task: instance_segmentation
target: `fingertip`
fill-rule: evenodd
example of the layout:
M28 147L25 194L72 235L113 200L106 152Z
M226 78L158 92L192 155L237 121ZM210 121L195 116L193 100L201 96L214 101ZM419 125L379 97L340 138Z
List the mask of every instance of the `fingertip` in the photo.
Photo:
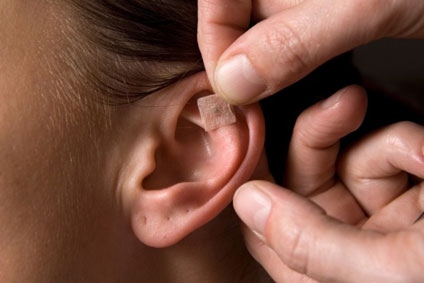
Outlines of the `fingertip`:
M263 97L263 94L267 88L265 80L259 75L246 55L241 54L234 56L218 66L215 73L214 81L219 94L231 104L240 105L252 103L257 101Z
M260 188L253 183L247 183L238 189L234 197L234 201L233 202L236 213L237 213L242 221L252 230L259 235L263 235L265 231L266 225L271 209L271 200L267 194L263 192Z
M321 102L320 104L322 108L327 109L335 107L339 105L341 101L342 101L347 98L349 99L353 99L358 100L358 105L361 104L366 103L367 99L366 94L366 92L364 88L358 85L350 85L341 89L334 94L329 97Z
M354 131L361 125L365 117L368 103L367 94L364 88L358 85L350 85L340 90L330 97L321 103L321 106L327 111L325 115L330 115L334 117L334 121L345 131L344 135Z

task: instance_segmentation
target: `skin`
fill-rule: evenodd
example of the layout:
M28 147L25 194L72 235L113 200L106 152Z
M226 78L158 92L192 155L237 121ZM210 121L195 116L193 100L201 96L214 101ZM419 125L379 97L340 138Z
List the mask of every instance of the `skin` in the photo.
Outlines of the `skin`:
M246 242L252 254L267 270L277 282L419 282L423 281L422 273L423 245L423 221L415 222L424 209L422 185L424 158L422 151L424 136L424 128L413 123L403 122L389 126L367 136L339 155L339 139L359 126L363 117L366 104L364 93L359 87L351 86L330 98L306 110L298 119L291 142L286 175L286 186L290 191L268 182L260 181L249 182L241 187L234 198L235 209L246 224L245 233ZM410 176L418 177L416 182L411 185Z
M248 104L268 96L297 81L331 58L358 46L384 37L403 38L424 38L424 2L415 0L403 1L368 0L356 1L289 0L285 1L225 1L199 0L199 44L208 75L215 92L234 104ZM342 225L323 215L322 211L305 198L287 192L271 183L250 183L243 187L245 194L236 194L235 207L241 219L263 239L259 244L251 232L246 232L247 243L259 262L274 274L273 270L278 274L287 266L299 273L302 280L378 282L390 280L404 282L422 281L420 273L423 255L422 249L416 247L416 242L422 242L422 228L419 224L408 227L423 209L416 192L407 194L412 207L420 206L413 213L401 205L383 209L389 202L407 188L405 172L422 177L422 155L420 139L413 131L401 130L390 133L388 138L379 140L384 151L363 150L381 162L376 173L390 189L386 191L383 185L371 197L377 197L377 204L370 200L370 192L360 187L344 188L344 191L352 189L351 205L360 204L364 214L340 215L335 218L345 221L349 218L358 219L368 223L366 216L382 211L394 216L401 211L407 211L403 219L407 219L403 232L387 235L387 231L398 228L397 224L370 218L370 226L384 227L383 234L366 233L350 226ZM340 136L320 136L314 128L314 133L325 140L333 137L329 152L320 144L311 144L301 140L300 144L310 144L311 148L297 146L291 149L293 153L290 162L299 165L286 176L297 176L289 182L287 186L305 197L315 193L317 199L321 190L330 191L334 181L341 177L334 167L336 149L334 145ZM261 216L254 216L242 207L253 206L251 201L259 190L265 193L266 197L258 202L271 204L272 208L269 219L260 205ZM301 220L294 230L302 241L302 246L289 237L283 218L293 222ZM327 195L321 205L325 210L332 211L331 202L337 203L339 199ZM404 152L412 153L408 158L395 155L391 161L387 151ZM301 170L302 166L314 169L321 168L323 163L328 171L310 171L317 176ZM370 255L380 258L389 258L392 262L369 262ZM274 257L258 256L263 248L268 248ZM328 252L324 258L321 251L327 247L340 251L334 254ZM315 241L323 233L332 233L327 241ZM334 128L333 120L328 117L328 121L321 122ZM310 164L304 162L311 159L312 152L317 161ZM310 227L309 234L301 232L302 227ZM305 126L306 137L311 138L308 125ZM407 166L399 161L406 159L413 165ZM296 186L312 180L305 188ZM389 164L393 164L389 174L382 168L390 168ZM301 257L290 257L298 252L305 256ZM255 225L261 218L260 232ZM284 281L285 277L275 275L274 278ZM348 245L343 239L352 239L352 244ZM323 133L328 134L329 128L324 126ZM362 262L366 262L366 268L362 268ZM417 143L408 143L409 138ZM377 176L364 175L372 179ZM250 28L251 21L256 24ZM301 251L295 247L304 247ZM386 140L399 141L391 143Z
M239 109L239 123L214 133L209 147L227 150L225 160L229 170L217 183L195 178L205 176L210 172L218 172L218 168L202 167L200 171L193 171L189 162L184 163L182 175L197 182L189 195L163 183L174 184L175 179L187 181L160 162L160 173L149 171L159 155L168 160L167 152L137 151L146 149L149 143L163 145L162 149L175 149L175 141L166 139L175 136L176 130L168 125L185 125L183 133L177 132L177 137L205 138L203 132L193 126L194 122L174 109L185 109L187 101L205 91L212 92L204 74L199 74L152 96L147 101L116 108L99 104L94 89L88 89L83 79L89 70L84 68L84 46L74 44L78 23L71 12L55 1L33 1L5 0L0 3L0 95L1 99L0 148L0 250L0 282L147 282L151 281L168 282L210 282L259 281L263 275L244 247L236 225L233 211L228 206L236 189L252 175L262 147L260 138L263 134L261 113L255 105ZM221 165L225 163L199 161L184 148L178 154L196 165ZM142 215L160 219L157 226L162 229L143 229ZM183 211L187 211L187 202L193 211L188 218L175 218ZM232 147L226 147L228 140L219 137L232 137ZM162 104L171 96L175 98L172 104ZM163 210L173 216L168 219L162 215ZM165 107L158 112L151 104ZM151 203L150 210L141 204ZM173 227L171 219L177 219ZM213 187L202 186L205 182ZM205 153L206 148L198 147ZM170 204L164 209L163 203Z
M417 0L400 1L396 0L354 0L339 2L328 0L253 0L230 1L222 0L215 1L199 0L199 23L198 32L199 44L208 75L215 92L234 104L243 104L250 103L271 95L283 88L297 81L328 60L355 47L383 37L406 38L424 38L424 2ZM251 22L256 24L249 28ZM232 59L239 58L237 62Z
M230 203L235 190L252 175L262 149L263 123L262 114L257 106L238 108L238 123L208 134L201 128L198 115L187 115L192 98L212 92L204 73L197 74L134 104L117 107L99 103L101 94L88 87L85 80L89 71L86 51L89 46L77 40L79 23L73 12L63 3L56 1L36 1L4 0L0 3L0 143L0 278L1 282L247 282L257 282L267 277L246 250ZM223 166L219 156L211 154L221 151L225 153L227 171L218 178L209 175ZM146 223L157 223L156 227L145 227ZM182 164L177 170L168 164ZM189 194L185 192L192 187L196 189ZM152 150L151 144L162 145Z
M111 170L100 165L105 161L99 152L108 150L104 140L109 134L106 125L107 111L83 98L84 92L73 80L73 75L64 59L71 47L65 39L66 28L60 20L63 11L46 1L1 1L0 8L2 20L0 24L1 49L0 80L1 110L1 172L0 184L1 190L0 245L3 252L0 261L0 277L3 282L42 281L48 282L66 278L78 278L81 274L68 274L73 269L84 270L91 261L98 262L97 257L108 257L112 251L98 248L109 243L115 235L111 228L118 225L111 210L111 195L96 192L111 189L110 185L102 188L109 180L102 176L102 170ZM112 224L106 226L108 216ZM101 120L93 117L106 117Z

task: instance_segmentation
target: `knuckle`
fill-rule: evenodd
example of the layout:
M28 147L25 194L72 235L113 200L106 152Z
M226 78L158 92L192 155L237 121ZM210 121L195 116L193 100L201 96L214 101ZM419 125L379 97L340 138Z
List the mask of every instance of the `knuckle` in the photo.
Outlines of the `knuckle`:
M395 131L400 130L404 129L402 128L410 129L417 126L415 125L418 125L413 122L409 121L400 121L402 122L398 122L389 126L390 129Z
M328 120L323 122L310 115L307 113L302 113L298 118L293 130L293 135L292 139L297 142L302 144L305 147L313 149L327 149L333 146L338 140L334 140L328 137L334 136L335 127L336 125L328 124Z
M307 73L311 68L311 61L312 63L310 52L308 48L306 48L306 43L305 34L298 30L289 23L276 22L273 29L268 29L265 33L263 38L264 50L268 50L273 65L284 67L283 72L285 72L286 79L297 79L301 75ZM272 79L276 81L280 80L281 72L277 72Z
M388 33L392 26L390 23L394 18L393 11L395 11L394 4L397 0L370 0L366 1L351 1L348 6L349 14L355 16L362 15L367 16L371 16L374 18L367 23L371 26L364 31L363 36L364 40L368 40L378 38Z
M395 146L393 147L403 148L405 147L405 143L409 140L411 132L412 133L417 133L418 130L419 132L419 126L416 124L412 122L408 121L403 121L391 125L387 127L386 137L386 141L389 146Z
M284 262L291 268L296 271L303 274L308 274L308 250L307 252L308 242L305 233L297 229L291 233L286 233L289 235L286 240L284 244L285 244L287 248L287 252L285 256Z

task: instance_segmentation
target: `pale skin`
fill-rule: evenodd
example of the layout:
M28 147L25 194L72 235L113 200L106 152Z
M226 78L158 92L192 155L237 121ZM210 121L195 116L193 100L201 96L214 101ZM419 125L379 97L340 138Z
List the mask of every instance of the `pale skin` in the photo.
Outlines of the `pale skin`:
M422 152L424 137L424 127L410 122L403 122L386 127L363 138L343 153L339 153L339 139L358 127L363 117L366 104L364 93L359 87L351 86L332 97L326 102L321 102L302 113L297 122L292 139L285 177L285 185L290 191L268 182L255 181L244 184L236 194L234 204L237 212L246 224L245 234L246 242L252 254L267 270L277 282L422 282L423 235L423 221L415 222L424 209L422 185L421 180L424 176L424 157ZM414 184L410 184L410 176L419 177Z
M315 0L240 0L236 1L218 0L198 0L199 22L198 34L199 44L208 75L215 91L233 104L247 104L271 95L299 80L329 59L358 46L383 37L404 38L424 38L424 2L419 0L351 0L347 1ZM256 24L249 28L251 22Z
M242 279L258 282L257 265L248 255L234 225L234 215L228 206L237 188L251 177L262 151L263 124L262 115L256 105L238 108L238 123L206 134L192 105L196 97L212 91L205 74L200 73L134 104L115 108L101 104L94 97L101 94L87 88L78 80L85 77L82 61L84 52L72 42L77 24L72 13L57 1L33 1L5 0L0 2L0 117L0 157L0 282L236 282ZM226 174L219 174L224 165ZM178 163L178 167L168 166Z
M244 246L234 213L229 205L236 188L251 177L262 151L264 123L258 105L237 108L237 123L215 131L205 132L198 113L193 107L198 97L212 93L205 73L196 74L130 105L108 106L99 102L100 94L79 81L85 77L87 59L81 46L74 44L78 22L71 10L60 1L36 1L2 0L0 4L0 144L0 278L1 282L232 282L241 280L258 282L261 270ZM225 174L218 173L225 168Z
M424 2L418 0L400 1L396 0L330 1L315 0L285 1L262 0L222 1L199 0L199 44L208 75L215 92L234 104L248 104L269 96L299 80L328 60L353 48L384 37L424 39ZM281 270L288 265L299 273L306 273L302 280L342 281L347 280L378 281L379 276L388 275L393 280L423 281L420 274L423 252L414 244L422 242L421 234L424 229L419 223L411 228L404 227L406 232L387 237L383 234L371 241L379 249L373 250L365 233L331 221L316 210L310 202L280 189L270 183L250 183L243 188L247 189L235 199L236 209L242 220L254 229L252 215L241 209L243 201L254 198L255 188L260 187L272 201L272 212L261 237L278 257L259 257L257 239L247 232L247 242L260 263L268 269ZM286 226L279 220L286 214L304 215L302 225L306 227L314 223L317 230L310 235L333 233L332 247L340 251L335 254L326 254L325 261L318 251L326 247L325 242L316 243L312 237L303 237L305 247L311 245L316 253L307 251L304 258L290 257L296 243L284 245L286 237ZM364 210L371 215L381 210L394 215L402 209L383 209L384 205L406 187L404 183L396 190L378 190L378 204L369 200L369 192L352 188L353 194L364 208L372 207L372 211ZM418 142L412 150L411 162L416 168L402 167L396 169L420 176L421 146ZM311 179L303 179L305 172L292 170L293 175L300 178L290 188L306 196L322 183L309 183L306 189L297 187L302 180L315 181L317 176ZM369 251L373 251L375 257L392 259L392 265L370 263L364 268L359 268L361 262L368 262ZM387 167L387 152L378 151L375 159L381 159L381 166ZM335 160L334 149L329 156L323 157L323 151L318 151L317 161ZM417 136L403 129L400 140L406 142L410 137L413 141ZM386 232L399 226L379 223L373 216L369 221L383 226ZM302 161L294 158L289 162L301 163L306 161L301 150L293 149ZM328 178L322 181L334 180L334 166L322 174ZM391 175L386 184L391 188L401 182ZM412 213L408 212L401 219L406 218L409 225L420 209ZM395 144L386 144L382 141L382 148L399 150ZM356 239L351 246L345 245L344 239L349 239L348 235ZM316 220L306 212L311 209L321 218ZM413 205L417 203L416 193L414 199L409 199ZM343 217L362 217L352 214ZM347 235L340 231L351 231ZM411 262L410 257L419 259ZM332 142L339 140L337 135ZM324 166L320 161L317 166ZM405 267L405 262L412 263ZM409 238L419 238L413 241ZM253 21L254 26L249 28Z

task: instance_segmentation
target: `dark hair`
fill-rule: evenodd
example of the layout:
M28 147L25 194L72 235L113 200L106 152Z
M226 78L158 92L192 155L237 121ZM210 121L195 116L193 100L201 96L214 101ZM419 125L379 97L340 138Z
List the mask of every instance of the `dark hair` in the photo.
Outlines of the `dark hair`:
M80 33L89 43L95 51L92 57L98 57L90 64L91 78L106 97L125 102L131 102L166 87L187 76L204 69L197 43L197 0L70 0L77 12L76 14L82 24L80 26Z

